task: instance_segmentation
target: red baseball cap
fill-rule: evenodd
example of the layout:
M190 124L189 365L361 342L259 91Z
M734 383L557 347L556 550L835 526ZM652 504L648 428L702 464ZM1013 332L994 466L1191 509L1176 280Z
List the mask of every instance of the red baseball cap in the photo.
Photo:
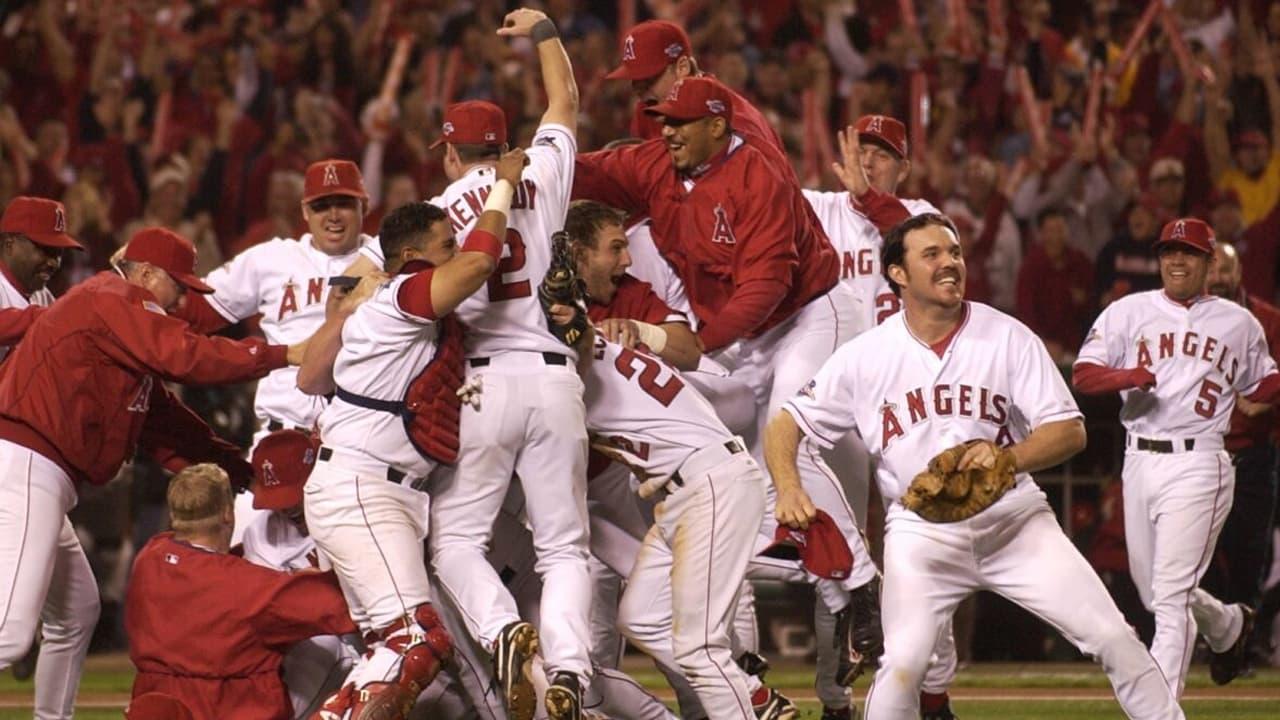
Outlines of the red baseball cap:
M691 54L691 43L685 31L676 24L661 20L650 20L638 24L629 31L622 41L622 64L606 75L606 79L645 80L655 77L682 56Z
M445 112L441 136L429 147L434 148L446 143L476 145L499 145L507 143L507 129L505 113L499 107L492 103L484 101L467 101L449 105Z
M12 199L0 220L0 232L22 234L35 243L46 247L84 249L84 247L66 233L66 212L62 203L49 199L26 196L19 196Z
M164 270L176 281L193 291L206 294L213 293L214 289L203 282L194 273L196 254L194 247L190 241L174 232L162 227L148 227L135 232L128 243L123 256L125 260L148 263Z
M308 203L321 197L336 195L342 195L367 200L367 196L360 171L356 164L347 160L329 159L316 162L308 166L305 173L303 202Z
M1215 238L1212 228L1202 220L1195 218L1180 218L1165 225L1156 243L1156 247L1166 244L1181 244L1203 253L1210 254L1214 252Z
M902 122L892 117L881 115L866 115L859 118L854 126L859 136L859 142L865 136L873 141L886 146L898 155L900 159L907 157L907 130Z
M678 120L695 120L712 116L721 117L731 124L733 115L732 97L729 90L715 79L708 77L689 77L676 82L663 102L643 109L647 115L668 117Z
M148 692L132 698L124 711L125 720L193 720L193 715L184 703L170 695L158 692Z
M799 560L807 571L819 577L830 579L843 579L848 577L852 569L853 556L839 528L828 514L818 509L814 518L806 530L797 530L781 525L775 530L775 541L759 554L763 556L787 560Z
M314 435L293 429L284 429L273 432L262 439L253 451L251 461L254 475L250 488L253 495L253 507L257 509L274 510L283 510L297 506L303 500L302 489L313 469L319 445L319 439Z

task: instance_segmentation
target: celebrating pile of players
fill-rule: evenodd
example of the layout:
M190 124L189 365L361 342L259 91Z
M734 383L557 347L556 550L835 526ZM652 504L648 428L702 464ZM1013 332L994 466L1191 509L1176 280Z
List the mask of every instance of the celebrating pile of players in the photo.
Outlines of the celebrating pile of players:
M1234 406L1274 403L1280 383L1261 325L1243 306L1208 293L1208 279L1236 260L1205 222L1190 216L1167 222L1156 241L1162 287L1113 301L1089 330L1070 374L1077 393L1122 396L1124 528L1134 582L1157 627L1150 648L1138 639L1097 575L1062 530L1033 473L1062 464L1087 445L1083 414L1043 341L1018 320L966 297L967 266L957 224L928 203L895 196L911 169L908 130L898 118L869 114L838 134L834 171L845 191L804 190L777 134L751 103L696 66L684 30L664 20L639 23L622 38L622 64L607 78L631 82L638 99L631 137L592 153L578 150L579 88L555 23L540 11L519 8L495 32L533 47L546 104L528 147L515 147L504 109L480 99L448 105L435 143L450 183L439 197L389 208L372 236L361 233L371 203L357 164L334 158L311 163L303 179L301 213L307 232L254 245L201 278L193 239L158 227L136 231L106 270L55 299L43 288L64 254L79 251L60 202L19 196L4 209L0 387L0 666L20 661L38 638L34 716L70 719L99 608L98 586L67 514L87 487L105 484L139 450L173 473L166 490L171 526L137 553L124 613L136 675L128 718L383 720L417 718L789 720L797 706L765 682L751 581L812 585L818 629L818 692L827 719L851 718L852 681L873 673L863 712L868 719L954 718L945 693L958 667L951 619L962 599L992 590L1035 614L1101 665L1129 718L1177 719L1194 641L1203 634L1220 684L1238 675L1253 612L1198 589L1233 499L1234 468L1222 442ZM256 381L257 433L249 450L224 441L166 385ZM619 669L626 643L648 655L679 698L674 712ZM884 559L874 562L863 534L872 479L885 507ZM265 339L231 340L213 333L256 315ZM951 500L949 515L918 508ZM842 279L842 257L861 267Z

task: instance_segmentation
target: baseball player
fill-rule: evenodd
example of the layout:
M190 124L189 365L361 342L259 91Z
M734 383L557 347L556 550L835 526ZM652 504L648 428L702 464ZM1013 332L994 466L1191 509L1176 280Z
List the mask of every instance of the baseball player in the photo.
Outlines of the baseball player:
M695 314L703 321L697 335L706 352L723 351L716 357L755 392L758 429L786 398L799 389L823 359L848 339L854 307L850 290L839 282L836 256L793 179L779 174L765 154L733 131L732 99L722 85L709 78L693 77L678 81L665 102L645 110L664 119L664 137L637 145L579 156L576 192L609 203L632 214L651 216L654 241L682 278ZM842 587L832 587L826 600L833 613L849 606L848 590L863 588L869 597L875 572L842 488L827 474L816 450L802 454L802 477L818 505L834 517L856 555L867 559ZM772 516L766 516L765 536L773 535Z
M1125 535L1131 573L1145 606L1155 614L1157 628L1150 648L1173 696L1181 696L1197 630L1204 635L1214 653L1211 663L1212 678L1222 685L1239 673L1252 622L1253 611L1244 604L1225 605L1198 587L1232 503L1235 471L1222 443L1238 393L1253 403L1272 403L1280 393L1280 374L1269 353L1261 324L1243 307L1204 292L1215 243L1213 230L1200 219L1184 218L1165 224L1157 243L1163 289L1132 294L1108 305L1089 331L1072 371L1076 389L1089 393L1122 392L1121 421L1127 433L1123 472Z
M136 697L149 692L161 692L180 699L200 720L229 717L268 720L293 717L281 671L283 649L316 636L332 636L356 631L333 573L275 571L229 554L234 515L231 489L226 472L212 464L196 464L182 471L171 480L166 497L174 531L158 534L136 555L125 605L125 626L130 638L130 657L137 669L132 694Z
M301 358L302 346L273 346L254 340L240 342L194 335L185 322L165 315L186 293L210 291L193 274L196 253L189 242L166 229L152 228L135 233L118 271L101 273L75 287L37 319L0 368L0 564L0 668L24 656L42 620L43 639L36 677L35 716L42 719L71 717L80 670L99 611L98 588L67 514L76 503L81 484L105 485L137 450L149 453L168 469L177 470L194 461L220 461L240 484L248 483L248 466L239 456L240 449L218 439L206 425L163 386L163 380L209 384L248 381Z
M177 312L201 332L210 333L260 313L262 331L270 343L294 343L310 337L323 324L330 277L342 275L357 257L357 250L376 241L360 232L368 201L359 168L351 161L331 159L313 163L306 170L301 211L309 230L298 239L276 238L248 249L209 274L204 280L215 292L203 298L192 298ZM254 407L259 423L255 443L268 433L285 427L310 431L328 401L322 396L305 394L296 387L296 367L276 371L257 384Z
M53 301L53 296L46 286L51 278L60 269L63 253L68 249L85 249L66 233L66 211L60 202L40 198L20 196L9 202L0 221L0 308L25 308L32 305L48 307ZM0 360L5 357L9 348L0 346Z
M1045 498L1028 473L1060 463L1084 447L1085 438L1079 410L1040 341L1024 325L984 305L964 301L965 267L955 227L943 216L930 213L912 217L893 229L885 239L882 268L901 296L904 310L838 349L809 384L783 406L766 431L766 457L778 494L776 513L780 524L804 528L816 513L799 480L795 458L805 436L825 445L856 429L878 462L877 478L882 496L891 502L887 512L882 599L885 651L866 703L868 720L917 716L920 685L940 633L960 600L979 588L998 592L1046 619L1084 651L1101 659L1126 714L1134 718L1183 718L1156 665L1115 606L1098 577L1060 529ZM970 439L982 439L958 458L958 470L1007 467L1013 487L975 516L952 523L930 522L903 505L904 492L932 455Z
M515 471L524 490L544 591L541 606L541 650L551 682L544 699L553 720L580 717L583 691L590 678L588 617L590 602L585 495L586 438L576 353L551 333L534 288L550 266L552 233L563 228L576 155L577 88L569 61L554 25L542 12L522 8L507 15L499 35L531 38L537 50L548 104L527 153L529 165L519 186L505 238L505 254L487 286L458 308L466 327L467 383L484 385L481 401L464 406L458 466L433 484L431 551L434 569L442 586L460 608L474 637L494 653L495 674L517 720L529 716L534 691L522 669L538 647L539 637L532 625L521 621L514 603L498 575L483 561L493 525ZM505 118L498 107L486 102L466 102L447 108L440 144L445 146L445 169L452 182L433 202L445 209L461 238L475 225L474 207L492 190L494 159L507 141Z
M360 718L385 705L406 714L452 653L452 640L433 609L422 547L428 528L428 506L421 490L437 465L454 462L458 448L458 389L462 382L462 326L451 312L487 281L499 263L514 188L519 185L525 155L519 150L503 155L496 168L497 179L480 212L476 226L459 252L448 216L436 205L416 203L393 210L381 224L379 241L391 280L345 318L331 318L318 334L317 346L322 354L332 327L340 327L341 344L331 365L334 400L318 419L322 446L303 495L310 536L337 572L357 624L372 637L371 654L354 669L341 693L325 703L326 711ZM298 380L305 384L316 359L310 349Z

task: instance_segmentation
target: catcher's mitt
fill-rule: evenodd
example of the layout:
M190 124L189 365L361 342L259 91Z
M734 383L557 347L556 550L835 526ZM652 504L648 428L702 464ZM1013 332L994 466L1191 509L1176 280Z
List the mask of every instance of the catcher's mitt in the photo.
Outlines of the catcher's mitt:
M569 245L568 233L558 231L552 235L552 256L549 268L538 288L538 296L552 334L568 345L574 345L586 331L588 320L585 298L585 285L578 275ZM556 304L574 307L577 311L572 321L566 325L557 324L552 318L550 308Z
M943 451L930 460L927 469L916 475L902 498L903 505L931 522L946 523L961 521L973 517L994 503L1015 484L1016 463L1013 453L987 440L971 440ZM996 455L995 466L989 469L977 468L961 472L955 468L967 450L976 444L988 444Z

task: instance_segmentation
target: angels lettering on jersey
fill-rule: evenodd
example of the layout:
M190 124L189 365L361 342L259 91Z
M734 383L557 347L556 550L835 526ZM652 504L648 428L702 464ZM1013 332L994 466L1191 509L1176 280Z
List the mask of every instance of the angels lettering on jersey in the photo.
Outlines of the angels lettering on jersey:
M1234 384L1240 365L1240 358L1229 346L1210 335L1202 335L1194 331L1187 331L1183 333L1163 332L1153 341L1142 335L1137 340L1137 366L1149 368L1158 360L1163 360L1174 357L1175 353L1210 364L1224 377L1228 385ZM1155 356L1151 351L1155 344Z
M325 285L328 279L324 277L307 278L302 282L298 282L291 276L283 287L280 303L276 315L276 321L282 321L289 314L298 312L300 308L323 302Z
M484 185L464 192L445 208L454 232L460 232L477 220L484 210L484 206L493 185ZM510 210L536 210L537 188L533 181L526 178L516 188L511 204Z
M1009 447L1015 443L1007 424L1009 419L1009 398L984 387L964 383L950 384L944 383L935 385L929 390L919 387L909 391L902 398L886 399L880 407L882 426L881 448L888 448L894 439L905 435L907 429L932 418L962 417L990 424L998 428L994 442L1002 447ZM813 391L809 388L810 398Z

